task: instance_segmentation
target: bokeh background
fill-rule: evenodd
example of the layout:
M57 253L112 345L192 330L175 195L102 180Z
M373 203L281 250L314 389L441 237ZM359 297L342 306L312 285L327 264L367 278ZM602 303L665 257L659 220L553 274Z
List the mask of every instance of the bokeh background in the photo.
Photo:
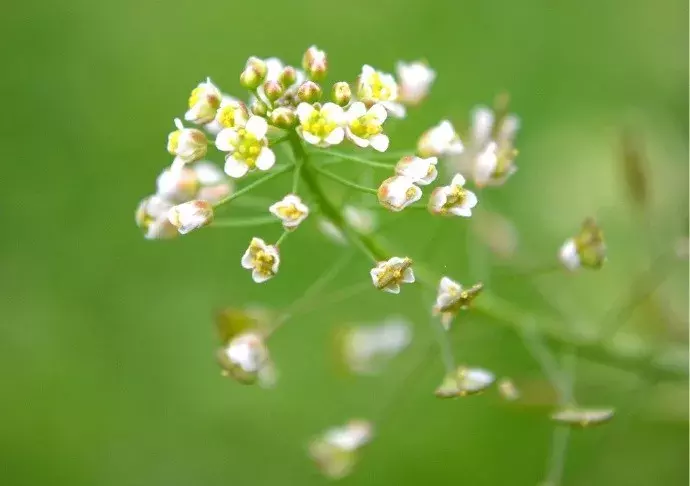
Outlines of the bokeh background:
M170 161L164 145L173 117L182 115L190 89L208 75L227 92L240 94L238 76L248 55L277 56L297 64L305 48L314 43L329 53L333 80L354 78L364 62L389 71L397 60L427 59L440 75L429 99L393 131L393 149L411 147L420 132L445 116L462 126L474 104L488 104L505 89L524 124L517 141L519 172L503 189L482 192L483 204L511 219L520 233L518 261L538 266L553 262L557 248L589 214L598 217L606 232L611 259L601 273L517 277L511 266L488 253L471 237L471 222L452 222L435 234L433 219L417 213L389 225L385 235L415 258L466 283L483 278L501 296L524 309L550 313L563 327L589 332L620 323L616 347L632 354L656 345L681 373L677 380L650 381L635 373L580 359L575 393L582 404L616 406L618 415L609 425L572 434L562 480L565 485L687 485L688 481L687 312L687 261L680 257L649 275L657 256L687 245L688 171L688 4L682 0L486 1L355 1L342 4L314 1L85 1L31 1L5 4L1 22L3 108L0 264L0 377L0 483L7 485L316 485L326 483L305 455L307 439L326 427L373 414L394 399L355 473L344 484L406 484L537 485L544 477L554 425L548 420L548 386L538 366L511 328L469 313L451 336L459 360L488 368L534 392L543 406L509 406L494 391L463 400L440 401L431 394L443 374L439 357L431 357L402 393L395 391L422 357L433 335L415 289L399 300L372 290L291 320L270 343L281 377L275 390L244 387L221 377L213 356L217 344L211 313L218 308L258 303L277 310L289 305L343 251L308 224L286 242L280 276L263 286L254 285L238 260L254 231L214 228L169 242L144 241L132 218L138 201L153 191L155 177ZM334 367L331 340L334 329L346 323L374 323L393 313L414 322L415 342L377 378L347 378ZM631 203L620 160L622 128L631 126L644 148L648 199ZM320 297L367 278L368 262L360 257ZM629 312L618 313L640 282L659 279ZM262 196L283 196L285 180L261 189ZM278 237L279 227L260 230L267 239ZM228 216L245 210L227 208Z

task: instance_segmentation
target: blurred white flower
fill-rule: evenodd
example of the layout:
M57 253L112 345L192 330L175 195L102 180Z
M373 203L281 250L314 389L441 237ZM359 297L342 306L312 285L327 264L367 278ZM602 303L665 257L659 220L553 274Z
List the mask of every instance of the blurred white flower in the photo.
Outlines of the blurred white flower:
M490 108L483 106L478 106L473 109L471 114L472 122L471 126L472 142L473 146L480 148L484 146L492 141L501 144L508 142L512 143L520 126L520 122L517 116L510 114L505 115L500 121L500 126L495 126L496 118L494 113Z
M436 179L438 172L436 167L437 161L437 157L422 158L414 156L405 156L395 165L395 174L406 177L412 180L415 184L422 185L427 185L431 183Z
M270 206L269 211L281 220L285 229L289 230L293 230L297 228L301 222L305 220L309 213L309 209L296 194L287 194L282 200L277 202Z
M175 119L175 125L177 129L168 135L167 151L176 157L171 167L174 170L179 170L186 164L201 159L206 155L208 142L205 134L201 131L197 129L185 128L180 119Z
M435 390L435 395L440 398L452 398L471 395L479 393L491 386L495 380L494 374L487 370L480 368L469 368L461 366L455 370L447 374L439 387Z
M326 147L339 144L343 141L345 134L343 126L345 119L343 108L333 103L328 102L319 108L304 102L298 105L296 112L300 124L297 129L300 136L308 143L321 147Z
M437 125L429 129L421 135L417 145L418 152L421 157L456 155L463 152L464 147L459 137L449 120L443 120Z
M275 373L268 349L261 335L257 332L249 331L235 336L223 347L219 351L217 357L225 375L233 378L241 383L252 384L258 381L261 386L268 387L274 384Z
M603 424L611 420L615 414L614 408L582 408L571 406L557 410L551 415L551 419L557 422L575 427L586 427Z
M381 103L392 116L402 119L405 115L405 107L398 102L398 87L397 83L392 75L378 71L368 65L364 65L358 79L357 90L357 97L368 106L370 106L376 103Z
M178 170L166 169L159 175L156 181L156 185L157 189L156 194L162 198L172 203L177 204L193 200L199 189L200 183L197 174L191 167L185 166Z
M420 61L411 62L411 63L397 62L397 74L400 86L399 95L399 100L403 103L410 105L417 105L426 97L436 77L436 72L425 63Z
M157 195L153 195L145 198L140 202L135 214L135 219L137 226L143 230L145 239L168 239L173 238L179 235L177 228L170 223L167 216L168 212L174 205Z
M372 326L356 326L346 329L341 336L341 350L345 365L352 372L362 374L375 374L394 357L407 347L411 340L412 331L409 322L400 318L390 318L380 324Z
M265 119L257 116L251 116L247 122L244 128L225 128L217 135L216 145L219 150L228 152L224 169L226 174L234 178L241 178L249 172L258 169L264 171L269 170L275 163L275 154L268 146L268 141L266 137L268 125Z
M340 479L350 474L357 461L357 451L371 441L373 428L370 422L362 420L352 420L343 426L329 429L321 436L312 440L309 445L309 454L324 475L331 479Z
M603 233L594 219L588 218L583 223L580 232L574 237L567 240L561 247L559 251L559 259L564 266L569 270L574 271L582 267L593 269L598 269L602 267L606 260L606 246Z
M514 159L518 152L509 145L500 146L495 142L490 142L475 156L474 169L474 182L478 187L491 186L499 186L505 183L507 179L517 171L517 167L514 164Z
M241 263L243 268L252 270L252 279L257 283L265 282L275 276L278 271L280 263L280 258L278 248L273 245L268 245L261 239L256 237L252 239L248 248L241 259Z
M422 196L422 190L414 184L414 180L408 177L400 176L395 176L384 180L378 189L377 194L378 199L381 204L388 209L396 212L401 211L408 206L420 200Z
M373 283L376 288L390 293L397 294L400 292L400 285L403 283L411 283L415 282L415 277L411 266L413 261L409 258L393 257L386 261L379 262L370 272Z
M188 101L189 110L185 114L185 120L198 124L206 124L213 120L216 115L216 112L221 102L222 95L219 89L211 82L210 77L204 82L200 83L192 92Z
M209 202L201 200L195 200L177 205L171 208L168 212L168 219L178 230L180 234L186 234L209 224L213 221L214 214L213 207Z
M383 132L383 124L387 117L387 112L382 104L374 104L367 110L366 106L361 102L354 102L350 107L345 114L345 121L346 125L345 129L347 137L358 146L364 148L370 146L380 152L385 152L389 145L389 138Z
M194 171L200 186L195 198L207 201L213 205L231 194L233 187L232 182L220 168L211 162L205 161L198 161L191 167Z
M453 178L450 185L446 186L441 186L434 189L429 200L429 210L434 214L468 217L472 216L472 210L477 204L478 200L475 194L471 191L464 189L465 179L461 174L456 174Z

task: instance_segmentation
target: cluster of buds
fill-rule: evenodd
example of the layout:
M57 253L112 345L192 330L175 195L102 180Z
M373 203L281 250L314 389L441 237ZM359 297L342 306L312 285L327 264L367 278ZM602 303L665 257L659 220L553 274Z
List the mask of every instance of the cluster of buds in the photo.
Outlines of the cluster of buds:
M569 270L574 271L582 267L593 269L597 269L601 268L606 260L606 247L604 239L603 232L599 227L594 219L588 218L584 222L579 233L575 236L567 240L560 249L559 254L559 258L562 264Z

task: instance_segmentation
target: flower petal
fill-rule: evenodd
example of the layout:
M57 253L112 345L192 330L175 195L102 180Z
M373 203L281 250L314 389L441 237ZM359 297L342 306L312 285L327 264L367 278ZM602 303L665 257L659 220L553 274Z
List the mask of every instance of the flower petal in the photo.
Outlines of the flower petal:
M324 140L327 144L332 145L336 145L342 142L344 138L345 133L343 127L338 127L331 131L331 132Z
M274 166L275 162L275 154L271 149L267 147L263 147L260 152L258 157L256 161L256 167L260 170L264 171L268 170Z
M369 142L374 149L380 152L385 152L389 145L389 137L383 134L377 134L370 138Z
M315 109L312 105L304 102L301 102L296 109L296 113L299 120L302 123L309 119L309 118Z
M237 160L232 156L230 155L226 157L226 162L224 166L224 172L229 176L235 178L240 178L247 174L248 170L248 166L242 162Z
M252 269L254 265L253 266L253 261L251 251L248 249L243 255L241 260L241 264L243 268L248 269Z
M357 119L367 114L366 106L361 102L354 102L347 111L346 116L347 120L350 121Z
M359 137L353 133L349 127L346 127L345 129L348 139L349 139L356 145L361 148L365 148L369 146L370 145L370 141L366 139Z
M252 272L252 278L255 283L262 283L272 278L275 275L267 274L263 273L255 269Z
M251 134L256 138L260 140L264 138L266 134L268 129L268 123L264 118L257 116L250 117L245 126L246 131Z
M415 278L413 270L410 266L403 272L402 282L407 283L411 283L415 282Z

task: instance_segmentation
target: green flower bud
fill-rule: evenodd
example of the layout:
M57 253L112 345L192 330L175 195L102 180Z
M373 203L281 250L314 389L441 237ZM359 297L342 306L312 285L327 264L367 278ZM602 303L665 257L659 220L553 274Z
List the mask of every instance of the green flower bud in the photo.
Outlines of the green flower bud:
M344 106L348 105L351 100L352 95L350 85L346 82L338 82L333 85L331 95L331 100L340 106Z
M278 80L283 88L287 88L291 86L296 82L297 74L295 68L291 66L286 66L283 70L279 76Z
M255 99L252 103L250 108L253 114L257 115L258 116L266 116L268 109L267 105L259 99Z
M247 89L252 91L257 89L261 84L264 77L257 70L250 66L248 66L242 73L240 77L240 82L241 86Z
M318 84L312 81L305 81L298 89L298 96L301 101L308 103L313 103L321 99L322 94L322 90Z
M279 128L286 129L292 128L296 125L297 119L295 114L293 110L289 108L285 107L280 107L275 109L271 112L270 119L271 124Z

